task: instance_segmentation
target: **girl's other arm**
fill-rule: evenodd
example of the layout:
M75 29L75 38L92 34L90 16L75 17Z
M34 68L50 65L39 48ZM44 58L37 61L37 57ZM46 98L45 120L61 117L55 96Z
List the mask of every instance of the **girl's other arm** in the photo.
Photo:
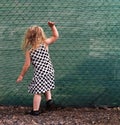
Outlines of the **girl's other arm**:
M25 57L25 61L21 72L16 81L17 82L21 82L25 74L29 68L30 66L31 61L30 58L30 52L28 51L26 51Z
M52 33L52 36L46 40L46 42L48 45L53 43L54 42L59 38L59 34L54 22L50 22L49 20L48 24L51 29Z

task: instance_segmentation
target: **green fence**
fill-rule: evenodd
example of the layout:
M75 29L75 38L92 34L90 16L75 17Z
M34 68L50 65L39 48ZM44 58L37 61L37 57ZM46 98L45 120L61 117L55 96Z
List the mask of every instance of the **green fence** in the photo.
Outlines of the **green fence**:
M105 106L103 105L112 106L120 106L120 1L118 0L51 0L1 0L0 3L0 105L32 105L32 96L27 91L27 87L31 80L32 74L32 66L26 75L22 83L16 85L16 79L20 72L24 61L24 57L23 53L20 48L20 45L26 28L32 25L38 25L42 26L48 36L50 36L50 30L47 25L47 20L55 21L60 34L60 38L55 44L50 46L50 52L52 60L54 65L56 77L56 89L52 92L54 99L56 103L65 106Z

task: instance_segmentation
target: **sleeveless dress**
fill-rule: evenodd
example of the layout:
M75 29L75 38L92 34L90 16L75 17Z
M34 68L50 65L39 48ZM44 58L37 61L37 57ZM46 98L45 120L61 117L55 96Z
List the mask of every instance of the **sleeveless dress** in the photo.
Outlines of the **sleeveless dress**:
M40 45L40 47L32 51L31 51L30 55L32 64L34 68L34 74L31 82L28 88L28 92L34 94L36 94L45 93L45 92L55 88L54 79L54 71L53 67L48 51L45 47L44 45Z

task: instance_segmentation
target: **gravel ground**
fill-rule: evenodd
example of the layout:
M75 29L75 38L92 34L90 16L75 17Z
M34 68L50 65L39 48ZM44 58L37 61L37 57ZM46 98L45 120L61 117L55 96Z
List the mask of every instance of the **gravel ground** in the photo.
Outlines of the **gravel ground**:
M69 107L63 108L59 108L53 111L46 111L38 116L32 116L28 114L25 114L26 111L30 111L31 109L31 107L15 107L11 106L7 107L3 106L0 106L0 125L120 125L120 109L119 107L113 108L75 108Z

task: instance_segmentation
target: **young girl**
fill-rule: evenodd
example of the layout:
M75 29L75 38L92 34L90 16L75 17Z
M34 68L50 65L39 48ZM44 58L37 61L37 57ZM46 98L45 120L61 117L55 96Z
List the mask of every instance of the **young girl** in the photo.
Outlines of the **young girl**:
M52 33L52 35L50 38L46 38L45 34L42 28L38 26L33 26L28 28L27 32L26 32L22 48L25 52L25 61L21 72L18 78L17 77L17 82L21 82L31 63L33 64L34 68L34 75L32 79L31 83L28 88L28 92L34 94L33 101L33 108L30 114L33 115L39 115L40 113L41 94L43 93L45 95L47 103L46 101L46 104L49 109L53 102L52 99L51 94L51 90L55 88L54 81L54 72L53 65L52 65L48 51L48 49L49 45L53 43L59 38L59 34L56 27L54 22L50 22L49 20L48 24L51 29Z

